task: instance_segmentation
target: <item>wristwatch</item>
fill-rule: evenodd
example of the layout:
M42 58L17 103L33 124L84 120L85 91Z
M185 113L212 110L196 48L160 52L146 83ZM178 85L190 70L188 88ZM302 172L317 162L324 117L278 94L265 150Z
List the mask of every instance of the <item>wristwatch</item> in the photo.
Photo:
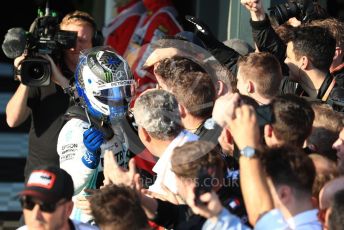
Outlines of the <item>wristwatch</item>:
M240 154L246 157L250 158L254 156L256 152L257 151L253 148L249 146L247 146L243 148L240 152Z

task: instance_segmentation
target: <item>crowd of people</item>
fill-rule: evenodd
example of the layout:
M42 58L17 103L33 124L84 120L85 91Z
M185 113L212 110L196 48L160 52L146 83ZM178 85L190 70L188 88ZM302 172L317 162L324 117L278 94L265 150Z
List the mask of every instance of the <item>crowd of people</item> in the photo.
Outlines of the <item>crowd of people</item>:
M250 229L342 229L344 225L344 96L343 65L344 23L337 18L321 17L295 24L295 18L276 26L265 11L262 0L241 0L241 5L249 11L255 50L244 40L224 43L218 41L206 24L197 18L189 16L187 20L195 26L195 32L184 31L177 19L177 12L170 0L117 1L118 16L102 29L103 38L92 17L88 13L76 11L66 15L60 23L60 29L78 32L75 47L64 50L59 61L46 54L40 56L49 61L52 70L50 86L33 87L21 83L6 107L7 124L14 128L30 117L29 150L25 171L25 187L19 196L23 211L22 229ZM13 61L19 81L21 64L26 57L25 53Z

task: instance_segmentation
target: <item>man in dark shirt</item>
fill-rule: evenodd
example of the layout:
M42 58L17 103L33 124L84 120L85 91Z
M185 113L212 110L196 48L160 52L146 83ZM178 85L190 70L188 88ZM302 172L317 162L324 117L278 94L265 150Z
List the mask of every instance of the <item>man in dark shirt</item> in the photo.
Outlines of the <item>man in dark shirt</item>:
M73 76L77 64L80 51L92 47L96 28L93 18L85 12L76 11L65 16L60 24L60 29L77 32L77 39L75 47L64 51L61 60L56 65L49 56L45 56L50 62L52 69L51 83L47 86L43 87L31 87L21 83L7 105L6 110L6 114L7 124L11 127L16 127L20 125L30 116L31 118L31 125L29 133L29 151L25 168L25 181L32 169L40 165L59 165L59 158L56 149L58 134L64 122L62 117L69 105L69 96L64 93L64 89L69 87L69 83ZM21 68L20 62L26 57L23 55L15 59L14 64L16 70ZM21 80L21 75L17 77Z

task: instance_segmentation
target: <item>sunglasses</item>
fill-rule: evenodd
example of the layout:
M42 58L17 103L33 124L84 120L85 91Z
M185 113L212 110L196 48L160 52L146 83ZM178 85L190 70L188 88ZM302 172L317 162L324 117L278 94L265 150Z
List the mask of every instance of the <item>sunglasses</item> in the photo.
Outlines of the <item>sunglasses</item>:
M59 206L67 202L66 200L63 200L56 203L51 203L41 202L37 200L31 199L33 198L26 196L24 196L20 198L20 202L23 209L33 210L33 209L37 203L39 205L40 211L49 213L53 213L56 209Z

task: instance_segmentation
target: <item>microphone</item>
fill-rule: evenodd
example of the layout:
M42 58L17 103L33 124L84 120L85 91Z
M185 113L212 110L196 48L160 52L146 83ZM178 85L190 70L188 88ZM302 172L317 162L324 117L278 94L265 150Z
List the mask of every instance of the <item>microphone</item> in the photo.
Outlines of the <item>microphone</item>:
M6 35L2 45L2 49L6 57L13 59L20 56L24 51L26 46L27 37L26 32L24 29L17 27L18 28L13 28L9 29Z

